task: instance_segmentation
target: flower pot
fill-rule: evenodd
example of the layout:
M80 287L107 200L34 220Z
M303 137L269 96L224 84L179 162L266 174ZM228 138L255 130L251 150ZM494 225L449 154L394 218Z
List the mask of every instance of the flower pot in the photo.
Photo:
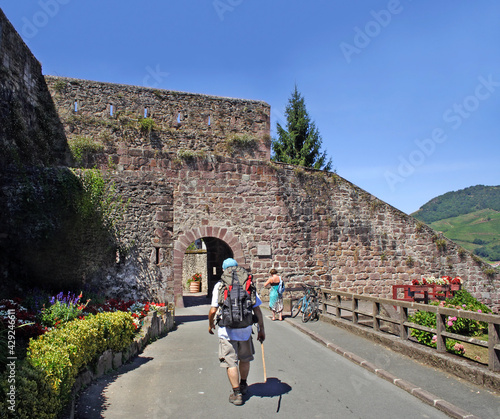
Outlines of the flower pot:
M197 281L192 281L190 284L190 288L189 288L191 293L196 293L201 291L201 283Z

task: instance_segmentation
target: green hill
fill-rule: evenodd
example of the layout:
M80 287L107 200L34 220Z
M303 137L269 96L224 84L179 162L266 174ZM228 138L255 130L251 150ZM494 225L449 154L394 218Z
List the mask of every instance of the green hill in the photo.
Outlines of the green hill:
M432 199L411 215L428 224L437 221L466 214L485 209L491 209L496 211L500 211L500 186L488 186L478 185L457 191L449 192Z
M454 192L450 192L435 198L428 202L412 215L427 224L436 231L442 232L444 236L448 238L484 259L490 261L500 261L500 186L485 186L479 185Z

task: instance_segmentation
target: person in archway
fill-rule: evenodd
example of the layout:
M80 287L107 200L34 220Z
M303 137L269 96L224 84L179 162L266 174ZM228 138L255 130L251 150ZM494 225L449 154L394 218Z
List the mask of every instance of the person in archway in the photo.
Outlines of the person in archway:
M240 267L234 259L228 258L222 264L223 272L221 280L214 287L210 311L208 315L209 323L209 333L214 334L216 314L218 314L219 359L221 367L226 368L229 381L233 388L228 401L238 406L243 404L243 397L246 393L248 388L247 379L250 368L250 363L254 358L255 352L252 339L252 324L256 321L258 325L257 340L261 342L265 341L265 333L262 313L260 307L262 303L256 292L254 293L255 301L252 301L250 325L245 326L246 322L242 322L243 327L235 327L223 326L228 322L225 318L223 305L224 293L218 290L226 288L225 284L229 283L240 275L248 277L248 273L244 268Z
M279 316L279 320L282 321L283 319L282 315L283 311L283 294L282 279L278 274L277 270L273 268L270 272L270 277L263 286L265 287L270 286L269 303L269 307L273 313L272 320L276 320L276 314L280 315Z

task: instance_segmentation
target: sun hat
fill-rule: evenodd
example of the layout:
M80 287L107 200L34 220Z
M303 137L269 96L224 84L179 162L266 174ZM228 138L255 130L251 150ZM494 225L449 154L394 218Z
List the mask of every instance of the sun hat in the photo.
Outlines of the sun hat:
M222 265L222 269L225 270L230 267L238 266L238 263L232 258L228 258L224 260Z

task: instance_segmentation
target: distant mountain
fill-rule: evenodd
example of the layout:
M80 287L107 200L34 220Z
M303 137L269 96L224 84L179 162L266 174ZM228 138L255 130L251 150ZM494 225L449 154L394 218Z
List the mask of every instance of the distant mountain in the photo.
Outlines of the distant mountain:
M461 190L447 193L431 200L411 215L427 224L435 230L442 232L444 236L454 241L480 257L490 261L500 261L500 186L488 186L478 185Z

